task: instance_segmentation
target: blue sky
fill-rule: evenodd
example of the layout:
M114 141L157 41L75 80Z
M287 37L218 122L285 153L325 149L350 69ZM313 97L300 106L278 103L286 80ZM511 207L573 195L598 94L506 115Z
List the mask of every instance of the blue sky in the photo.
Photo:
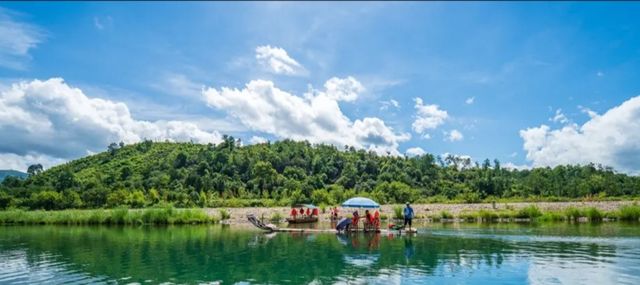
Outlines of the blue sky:
M344 3L161 3L2 3L0 13L0 83L5 116L0 116L0 135L12 138L0 143L0 168L19 168L42 159L48 166L104 149L110 140L133 142L142 138L206 141L219 139L219 134L231 134L248 143L268 139L294 138L340 145L347 143L384 153L412 155L422 153L467 155L478 161L488 158L522 167L592 162L606 164L625 172L636 173L640 168L640 136L640 104L635 99L640 93L640 3ZM104 101L128 109L122 120L112 120L111 110L97 117L82 117ZM24 114L44 121L51 134L33 134L37 126L23 126ZM337 89L331 90L324 84L334 77ZM333 98L314 103L307 96ZM71 95L75 87L82 92L81 100ZM335 95L346 90L354 94L348 98ZM270 97L274 89L287 93L281 96ZM264 59L258 59L258 47L264 47ZM278 70L281 63L294 71ZM19 100L9 96L16 92L22 94ZM239 89L235 92L225 92L223 87ZM49 91L57 94L55 98L46 97ZM41 109L44 104L58 109Z

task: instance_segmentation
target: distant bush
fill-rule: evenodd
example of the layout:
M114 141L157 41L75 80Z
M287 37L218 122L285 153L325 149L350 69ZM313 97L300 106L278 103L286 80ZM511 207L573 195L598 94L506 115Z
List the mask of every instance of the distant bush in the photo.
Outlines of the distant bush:
M2 210L6 209L12 204L13 198L9 195L3 192L0 192L0 210Z
M478 214L470 211L464 211L466 212L461 212L458 216L459 219L465 221L473 221L477 219L478 218Z
M602 220L604 216L603 212L594 207L590 207L585 210L585 214L587 218L591 221L600 221Z
M530 205L530 206L525 207L517 211L515 218L519 218L524 219L524 218L533 219L541 216L543 214L542 213L538 207L534 205Z
M35 209L54 210L59 208L63 203L62 195L55 191L44 191L32 194L29 204L31 209Z
M204 223L214 223L218 221L210 217L201 209L182 209L178 210L169 206L159 208L150 208L142 210L130 210L123 207L112 210L78 210L44 211L40 210L34 211L14 210L4 211L0 211L0 224L57 224L78 225L101 224L120 225L143 224L181 224Z
M486 221L490 221L495 220L499 218L499 214L494 211L486 210L483 209L478 212L478 218L481 220Z
M275 212L271 215L270 220L270 221L274 223L278 223L278 222L282 221L283 217L281 213L279 212Z
M441 219L452 219L455 217L452 214L447 211L441 211L439 216L440 216Z
M401 206L395 206L393 207L394 215L394 219L404 219L403 207Z
M566 216L558 212L552 211L549 212L545 212L535 220L539 221L548 222L553 222L562 221L569 218Z
M230 212L225 209L220 209L219 212L220 216L220 220L226 220L231 218Z
M569 207L564 210L565 216L570 220L574 220L584 216L583 210L579 209L575 207Z
M640 206L639 206L635 204L634 205L630 205L622 206L618 211L617 215L620 220L627 221L638 221L640 218Z

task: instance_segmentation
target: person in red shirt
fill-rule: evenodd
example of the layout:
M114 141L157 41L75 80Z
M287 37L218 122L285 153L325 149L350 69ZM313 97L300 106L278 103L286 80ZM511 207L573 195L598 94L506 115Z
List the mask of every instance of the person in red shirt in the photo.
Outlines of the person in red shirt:
M370 229L373 224L373 219L371 214L368 209L367 211L366 209L365 214L365 229Z
M319 214L319 212L317 208L314 208L312 212L313 217L314 216L318 216Z
M377 209L374 213L373 219L374 225L376 229L379 229L380 225L380 215Z
M294 220L295 220L298 213L298 211L294 208L292 208L290 215L292 216Z
M358 223L360 218L358 211L354 211L352 219L352 227L354 227L357 231L358 227Z
M307 216L311 216L311 212L309 208L307 208L306 213Z

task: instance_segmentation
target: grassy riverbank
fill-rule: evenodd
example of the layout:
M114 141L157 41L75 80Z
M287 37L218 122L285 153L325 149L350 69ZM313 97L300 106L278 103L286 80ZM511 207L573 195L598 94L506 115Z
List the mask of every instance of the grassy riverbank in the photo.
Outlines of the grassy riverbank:
M0 211L0 224L48 224L71 225L111 225L162 224L198 224L217 223L219 218L208 214L201 209L176 209L170 206L133 210L122 208L106 210L102 209L90 210L33 211L15 210Z
M289 207L208 208L177 209L169 206L141 209L129 209L125 208L109 209L45 211L14 210L0 211L0 224L48 224L71 225L131 225L152 224L156 225L171 224L201 224L216 223L222 220L230 224L247 224L246 214L254 214L260 218L275 223L284 221L290 211ZM606 202L572 203L567 202L551 203L468 204L423 204L413 205L416 214L415 221L438 222L521 222L525 221L544 222L631 221L640 221L640 206L635 202L628 201L624 202ZM383 205L381 209L381 219L390 221L400 219L403 205ZM320 213L320 221L329 221L329 210ZM350 216L350 210L339 208L342 216Z
M492 210L464 211L457 215L444 211L425 218L435 221L451 221L474 222L501 222L534 221L538 222L559 221L589 221L593 222L602 221L640 221L640 206L634 204L622 206L618 209L610 211L603 211L595 207L588 207L584 208L576 207L570 207L560 210L548 210L544 211L535 205L531 205L517 210Z

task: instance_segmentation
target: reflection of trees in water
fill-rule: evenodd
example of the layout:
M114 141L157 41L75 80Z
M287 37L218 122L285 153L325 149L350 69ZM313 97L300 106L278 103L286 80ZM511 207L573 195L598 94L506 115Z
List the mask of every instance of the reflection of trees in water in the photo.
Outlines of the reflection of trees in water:
M338 237L332 234L302 235L277 234L269 236L259 233L204 226L120 228L92 227L42 227L14 227L0 232L0 255L15 249L25 250L27 261L34 266L39 262L43 252L66 263L69 269L86 272L94 276L103 275L115 279L133 275L131 282L148 280L182 282L223 280L226 284L250 279L260 283L281 283L284 279L296 283L307 283L314 280L332 281L338 278L372 275L389 269L414 268L427 275L432 273L440 266L461 267L485 265L499 268L507 258L538 256L569 256L587 259L615 256L615 246L566 240L554 241L517 241L495 238L444 236L430 235L382 237L378 234L357 234Z

